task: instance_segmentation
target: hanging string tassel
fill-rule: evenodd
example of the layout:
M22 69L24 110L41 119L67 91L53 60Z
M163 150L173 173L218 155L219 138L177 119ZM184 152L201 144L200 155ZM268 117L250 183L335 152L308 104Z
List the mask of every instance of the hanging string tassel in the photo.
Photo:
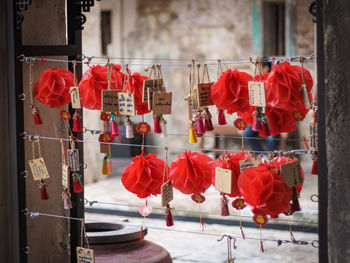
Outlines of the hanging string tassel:
M204 112L205 117L204 130L207 131L211 131L215 128L213 128L212 120L212 116L208 108L209 107L205 107L205 114Z
M201 111L197 111L196 118L196 132L198 136L200 136L204 134L205 132L204 128L203 119L201 115Z
M168 226L169 227L174 225L173 218L169 204L166 207L165 216L166 214L166 226Z
M191 125L190 123L189 130L189 143L192 144L197 143L197 136L194 125L194 123L193 121Z
M62 198L64 205L64 209L68 210L72 208L73 207L71 201L71 195L68 189L68 187L62 194Z
M204 231L206 227L206 226L202 218L202 216L200 216L200 226L202 231Z
M268 117L263 114L262 113L260 120L261 124L260 125L260 134L261 136L266 137L270 136L269 122Z
M162 117L160 121L161 130L162 132L161 137L163 138L168 137L167 126L167 121Z
M48 200L49 198L49 196L47 190L47 184L43 181L41 181L39 186L41 195L41 200Z
M109 159L109 155L105 155L102 160L102 165L101 174L104 175L109 175L110 173L109 165L108 161Z
M142 225L140 230L139 237L141 243L143 240L143 228Z
M262 227L260 224L260 250L263 254L264 253L264 249L262 237Z
M318 160L316 155L315 154L312 156L313 162L311 174L316 175L318 174Z
M219 109L218 116L218 124L221 125L225 125L227 124L224 111Z
M292 201L291 210L294 212L301 211L301 210L298 198L298 194L295 187L293 187L293 192Z
M260 125L258 118L259 120L259 115L258 117L259 113L258 112L254 112L253 114L253 118L252 129L254 131L259 132L261 128Z
M220 200L221 212L221 216L228 216L230 215L228 205L228 199L225 195L224 193L221 193L222 196Z
M126 138L130 139L134 138L133 125L133 124L128 116L126 119L125 125L126 129Z
M73 176L74 178L73 189L74 187L74 193L81 193L83 190L81 182L80 175L75 173Z
M73 115L73 132L81 132L83 131L82 127L81 116L80 111L77 109L76 109L74 114Z
M113 113L112 113L109 119L110 123L111 136L113 137L117 137L120 136L118 124L116 115Z
M154 118L154 133L158 133L158 134L162 132L161 130L160 123L160 117L159 115L155 115Z
M38 110L33 104L32 108L32 112L34 117L34 124L37 125L41 125L42 123L40 115Z

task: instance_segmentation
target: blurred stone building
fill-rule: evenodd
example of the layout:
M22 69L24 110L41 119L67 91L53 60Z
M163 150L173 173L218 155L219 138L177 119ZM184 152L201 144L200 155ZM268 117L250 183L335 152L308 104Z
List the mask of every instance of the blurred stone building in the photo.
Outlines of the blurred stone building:
M186 61L165 61L114 59L112 63L123 64L128 63L131 70L145 74L144 69L153 63L168 64L186 64L191 62L191 58L206 59L210 58L214 59L209 66L211 80L217 80L217 71L216 58L246 58L259 55L270 56L288 56L303 55L307 56L313 54L315 49L315 28L308 10L310 0L289 0L281 1L259 0L103 0L96 3L94 8L87 15L87 21L83 34L83 51L85 55L98 57L105 56L116 58L175 58L190 59ZM162 67L166 89L173 92L173 112L171 116L167 116L169 133L187 134L188 127L187 110L184 98L189 92L188 70L187 66L164 66ZM86 174L86 180L90 181L100 177L101 156L95 144L85 144L86 153L85 157L90 165ZM86 110L84 114L85 124L88 128L96 128L99 124L99 113ZM186 136L175 137L171 135L167 140L171 140L171 145L187 145L187 140ZM253 74L253 67L248 63L238 64L226 65L231 68L237 68ZM315 64L311 62L305 65L313 74L315 80ZM153 136L153 142L162 145L166 143L158 136ZM233 116L227 118L233 134ZM212 111L214 123L216 123L216 113L214 107ZM106 61L95 57L91 62ZM211 145L215 142L208 140L204 145ZM147 116L146 120L152 124L151 116ZM96 140L91 138L87 133L87 139ZM137 123L138 117L132 118Z

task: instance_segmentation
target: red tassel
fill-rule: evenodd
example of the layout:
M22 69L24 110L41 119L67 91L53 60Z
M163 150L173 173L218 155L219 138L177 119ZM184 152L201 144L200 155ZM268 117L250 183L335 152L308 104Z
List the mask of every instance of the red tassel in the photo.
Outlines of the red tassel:
M74 192L77 193L81 193L83 190L83 188L82 188L80 179L75 179L74 182L74 186L73 184L74 188Z
M46 187L48 186L44 183L42 183L40 184L41 200L48 200L49 198L49 197Z
M314 158L312 169L311 174L316 175L318 174L318 163L317 158Z
M119 130L118 123L116 121L112 121L110 124L111 136L114 137L118 137L120 135Z
M174 225L173 219L170 206L168 205L167 204L166 211L166 226L168 226L169 227Z
M215 128L213 128L212 119L211 113L210 113L208 108L206 106L205 111L205 117L204 130L207 131L211 131Z
M203 135L205 133L204 128L203 119L201 115L201 113L202 112L198 111L196 117L196 131L197 135Z
M307 140L305 136L303 138L306 149L309 150L310 148Z
M33 106L33 110L34 122L35 125L41 125L42 123L41 118L39 112L35 106Z
M142 243L143 239L143 228L141 225L140 235L139 233L139 238Z
M227 123L225 117L224 111L219 109L218 120L218 124L221 125L226 125Z
M75 110L75 112L73 116L73 132L81 132L84 130L82 129L81 116L79 110Z
M270 136L270 132L269 130L268 123L263 122L261 126L260 127L260 134L262 137L266 137Z
M222 196L220 200L221 212L221 216L228 216L230 215L228 205L228 198L224 195L226 194L222 194Z
M162 132L161 130L160 123L160 118L157 114L157 116L154 116L154 133L158 133L158 134Z
M260 131L260 124L256 115L257 114L253 114L253 119L252 130L254 131L258 131L256 132Z
M301 210L298 198L298 194L295 187L293 187L293 192L292 201L291 210L294 212L301 211Z

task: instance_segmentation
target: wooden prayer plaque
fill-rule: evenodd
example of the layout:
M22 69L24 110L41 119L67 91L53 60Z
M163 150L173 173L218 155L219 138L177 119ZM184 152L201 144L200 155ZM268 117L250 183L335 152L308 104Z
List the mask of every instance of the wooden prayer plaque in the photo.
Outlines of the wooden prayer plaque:
M215 189L219 191L227 194L231 194L232 192L232 171L228 169L224 169L219 167L216 167L215 172Z
M209 106L214 105L211 99L210 92L211 86L214 84L212 83L202 83L197 85L197 90L196 88L197 94L197 100L198 106L199 108Z
M135 116L136 112L135 111L134 94L126 92L119 92L118 94L119 112L121 115L134 116Z
M45 163L43 158L39 158L35 159L29 160L28 161L33 177L34 181L38 181L47 179L49 176Z
M300 165L299 161L293 161L295 162L286 163L281 165L281 173L284 183L290 188L291 188L304 182L303 181Z
M310 123L310 146L316 149L318 148L318 134L317 123Z
M240 172L242 172L246 169L252 167L258 167L261 162L261 158L250 158L252 159L240 160L239 162L240 168Z
M71 100L71 104L73 109L79 109L81 108L80 95L79 91L79 87L72 87L70 88Z
M301 88L300 89L301 93L302 91L304 103L306 109L310 109L311 107L311 103L308 91L307 86L306 84L302 84Z
M163 79L147 79L149 80L144 80L143 85L143 91L142 98L142 102L148 102L149 97L148 96L148 90L149 88L152 94L152 92L161 91L165 91Z
M173 188L171 182L172 181L166 181L161 187L161 204L163 207L169 204L173 199Z
M78 149L68 149L67 152L67 157L68 165L70 169L70 170L75 172L80 170L79 156L79 152Z
M95 259L94 252L92 249L89 249L81 247L77 247L76 249L77 255L77 263L95 263Z
M65 189L69 188L69 166L64 164L62 164L62 185L63 189Z
M249 104L252 106L262 107L266 107L266 103L265 86L263 82L250 81L249 83L248 81L249 97Z
M153 106L152 105L153 113L154 115L167 114L171 114L172 98L172 92L154 92L153 94L153 98L152 102Z
M109 144L101 143L100 144L100 153L105 153L109 154L110 152L110 146Z
M103 90L101 96L101 101L102 111L105 112L118 112L119 110L118 99L118 95L119 91L117 90Z

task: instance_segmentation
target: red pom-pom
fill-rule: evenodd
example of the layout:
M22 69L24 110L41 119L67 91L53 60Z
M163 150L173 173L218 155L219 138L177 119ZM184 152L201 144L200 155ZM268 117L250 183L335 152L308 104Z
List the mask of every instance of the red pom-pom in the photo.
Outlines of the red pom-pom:
M229 69L221 74L220 78L218 80L211 88L211 98L214 104L219 108L223 110L227 110L228 113L241 112L247 111L250 107L249 103L248 84L249 81L253 80L252 76L247 73Z
M106 90L108 87L108 70L107 66L95 65L85 72L79 84L79 88L81 101L82 106L89 109L94 110L101 110L101 94L102 90ZM113 90L121 90L123 83L124 73L120 72L122 66L118 65L114 65L111 74L111 83L110 88Z
M212 170L212 165L213 159L203 153L197 152L184 152L180 155L172 162L171 166L171 170L169 174L169 178L173 181L173 186L180 191L185 194L197 194L204 193L208 189L211 184Z
M63 69L59 69L55 68L45 70L41 73L40 78L34 86L33 90L33 94L36 99L42 103L54 107L59 108L71 102L70 87L74 85L74 78L73 73L67 70Z
M241 174L238 180L238 187L241 194L244 198L246 203L253 207L253 211L265 214L276 215L285 211L289 206L292 195L292 190L286 186L282 179L282 177L270 169L270 167L266 164L260 164L259 166L246 169Z
M213 168L212 180L212 184L215 185L215 168L218 167L231 170L232 174L231 189L231 194L224 193L231 197L241 196L237 185L238 178L240 174L240 170L239 161L247 159L249 157L244 153L238 153L236 154L231 153L224 155L220 156L217 160L213 162Z
M151 195L151 194L155 195L160 194L160 189L163 182L164 165L165 165L163 160L157 158L156 154L148 154L146 157L142 151L141 155L132 158L132 162L127 166L122 175L122 183L127 190L135 194L140 198L145 198Z

